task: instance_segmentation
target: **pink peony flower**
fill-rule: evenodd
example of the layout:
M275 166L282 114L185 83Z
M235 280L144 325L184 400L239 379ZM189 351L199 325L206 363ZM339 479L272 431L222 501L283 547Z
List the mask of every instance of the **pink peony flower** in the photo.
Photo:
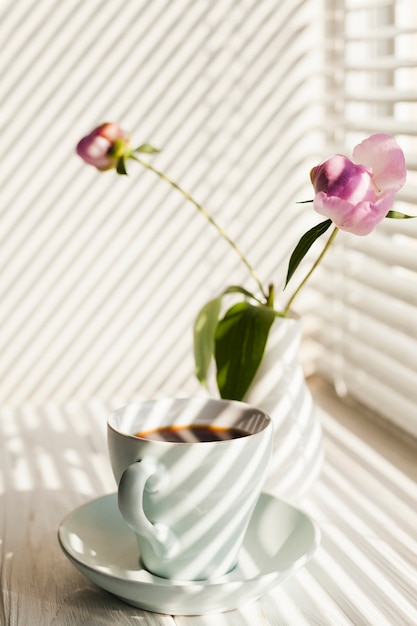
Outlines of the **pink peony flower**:
M404 184L406 179L406 168L404 155L398 144L390 135L378 134L369 137L353 149L353 161L342 155L336 155L324 161L312 169L310 175L315 192L314 207L317 212L329 218L339 228L357 235L367 235L383 220L393 205L395 194Z
M120 158L126 156L130 153L130 142L129 135L123 131L117 123L112 122L105 123L96 128L88 135L81 139L76 148L77 153L85 162L94 166L101 171L115 168Z

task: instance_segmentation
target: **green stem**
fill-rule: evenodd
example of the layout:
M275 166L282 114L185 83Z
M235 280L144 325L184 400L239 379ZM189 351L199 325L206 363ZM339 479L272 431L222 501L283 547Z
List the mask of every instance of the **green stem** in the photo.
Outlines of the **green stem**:
M233 241L229 237L226 233L217 223L207 211L198 203L181 187L162 172L156 169L152 165L131 154L131 158L132 158L145 168L153 172L160 178L168 183L183 195L185 199L191 202L198 210L215 228L223 238L234 250L238 255L249 271L250 274L257 284L265 300L268 301L268 296L265 292L263 286L254 269L249 262L244 254Z
M274 285L273 283L270 283L268 287L268 295L266 301L266 305L271 308L273 309L274 307L274 298L275 294Z
M286 317L290 311L290 310L295 298L309 279L317 267L320 263L327 251L330 247L339 229L335 226L326 244L321 253L307 274L298 287L292 295L287 304L283 312L283 316Z

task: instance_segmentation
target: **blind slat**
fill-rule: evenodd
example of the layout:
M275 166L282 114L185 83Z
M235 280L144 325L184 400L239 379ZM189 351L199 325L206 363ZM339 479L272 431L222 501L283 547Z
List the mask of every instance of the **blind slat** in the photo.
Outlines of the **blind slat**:
M389 40L401 37L402 36L411 36L417 34L417 28L413 26L409 27L400 26L392 25L394 26L381 27L377 30L370 28L368 32L354 33L353 32L345 35L346 43L354 42L379 42L382 40Z
M417 67L417 57L408 58L387 57L375 60L369 60L367 59L353 63L346 63L344 69L349 72L369 72L393 70L397 70L401 68L413 68Z
M327 119L328 124L332 127L343 127L346 132L353 131L359 131L364 135L367 133L372 133L385 132L392 135L404 135L412 137L417 136L417 122L413 120L407 121L396 120L392 118L383 116L374 116L373 119L363 118L347 119L340 114L336 115L329 115ZM407 159L407 164L408 170L417 170L417 158L411 154ZM340 150L340 146L331 146L336 151ZM413 194L413 199L416 197Z
M417 102L417 90L401 90L397 88L381 89L376 90L371 87L367 90L347 91L342 94L346 102L381 103L389 103L391 104L401 102ZM336 97L340 97L342 92L335 92Z

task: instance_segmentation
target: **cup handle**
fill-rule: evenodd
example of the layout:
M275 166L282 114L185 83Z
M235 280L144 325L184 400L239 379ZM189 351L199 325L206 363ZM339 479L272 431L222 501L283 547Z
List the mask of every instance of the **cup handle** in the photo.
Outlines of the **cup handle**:
M175 535L167 525L160 523L152 523L145 514L143 506L143 497L145 489L149 493L157 492L166 481L167 477L165 468L152 458L146 458L132 464L126 468L119 482L118 497L118 505L121 513L128 526L137 534L146 538L159 558L170 558L178 552L178 541Z

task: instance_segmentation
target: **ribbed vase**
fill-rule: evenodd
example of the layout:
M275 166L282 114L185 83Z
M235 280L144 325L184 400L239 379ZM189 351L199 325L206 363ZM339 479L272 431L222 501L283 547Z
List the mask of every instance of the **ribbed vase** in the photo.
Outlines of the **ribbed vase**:
M264 491L293 502L305 495L320 473L323 457L321 425L316 417L314 403L299 360L299 350L301 335L301 321L296 315L285 318L277 318L271 328L264 357L256 376L244 400L268 413L272 418L274 426L274 450L270 468L264 487Z

